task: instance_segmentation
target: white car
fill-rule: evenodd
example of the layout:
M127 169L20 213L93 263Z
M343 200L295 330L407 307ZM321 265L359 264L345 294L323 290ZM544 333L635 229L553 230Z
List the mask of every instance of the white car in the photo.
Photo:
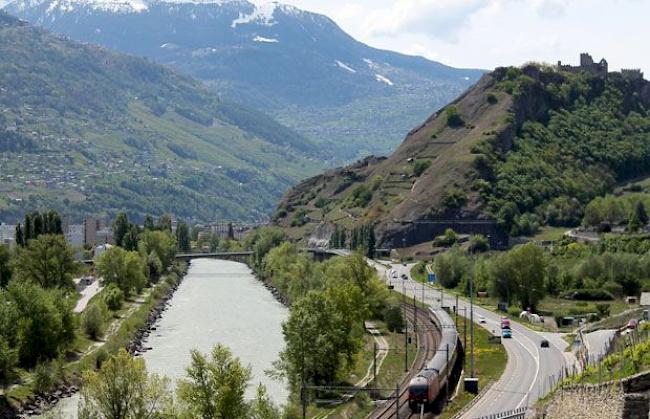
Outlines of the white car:
M481 315L479 315L478 323L479 322L481 324L485 324L487 322L485 316Z

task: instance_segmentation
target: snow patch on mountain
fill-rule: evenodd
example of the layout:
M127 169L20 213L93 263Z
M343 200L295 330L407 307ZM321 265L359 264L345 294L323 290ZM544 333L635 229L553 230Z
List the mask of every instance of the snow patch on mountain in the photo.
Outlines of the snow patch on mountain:
M267 38L259 36L256 36L253 40L254 42L269 43L279 43L279 40L274 38Z
M253 5L246 0L52 0L0 0L0 9L12 5L17 9L21 11L41 5L48 4L47 13L60 12L68 13L76 10L74 9L88 8L101 11L119 13L140 13L148 10L151 5L162 3L179 4L211 4L219 6L230 5L242 6L249 7Z
M386 77L379 74L376 74L376 80L380 82L382 82L390 86L393 86L394 84L391 80Z
M266 3L261 5L256 5L250 14L239 13L239 17L232 22L231 27L235 28L239 25L254 23L266 26L272 26L276 24L274 17L275 12L279 5L278 3Z
M356 73L356 70L355 70L349 66L342 62L338 60L335 61L338 66L339 67L351 73Z

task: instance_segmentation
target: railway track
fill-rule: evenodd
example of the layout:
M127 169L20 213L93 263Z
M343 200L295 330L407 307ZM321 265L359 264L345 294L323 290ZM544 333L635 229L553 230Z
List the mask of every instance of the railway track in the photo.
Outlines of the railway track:
M413 306L404 304L407 322L412 327L417 324L417 331L418 351L415 360L406 376L401 381L399 387L399 394L397 398L390 399L376 409L372 414L368 416L369 419L408 418L436 418L431 412L425 412L424 414L412 413L408 405L408 385L410 381L426 364L428 360L432 358L436 351L438 343L440 339L440 332L432 329L433 323L427 310L417 309L417 322L416 319L416 310ZM419 327L424 324L427 327Z

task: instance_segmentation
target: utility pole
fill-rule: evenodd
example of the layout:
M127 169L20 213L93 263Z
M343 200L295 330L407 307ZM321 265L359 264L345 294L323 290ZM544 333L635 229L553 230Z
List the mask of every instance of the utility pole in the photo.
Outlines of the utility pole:
M470 341L471 349L470 362L470 366L471 378L474 378L474 332L473 309L473 278L471 274L470 276L470 334Z
M425 282L426 280L422 282L422 303L425 304L426 304L425 301Z
M415 312L414 333L415 332L417 335L417 328L418 314L418 310L415 293L413 296L413 304Z
M405 356L404 365L404 371L408 373L408 327L406 317L407 319L406 310L407 310L406 301L405 287L404 280L402 280L403 297L404 317L405 326L404 329L404 352Z
M440 308L442 309L444 305L444 289L441 284L440 289Z
M457 326L458 322L458 318L459 302L459 297L457 293L456 297L455 310L455 323Z

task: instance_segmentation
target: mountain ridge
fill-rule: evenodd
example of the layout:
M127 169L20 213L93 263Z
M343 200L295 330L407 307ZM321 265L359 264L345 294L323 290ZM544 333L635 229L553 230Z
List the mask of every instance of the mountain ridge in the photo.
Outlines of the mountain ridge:
M328 17L277 3L256 6L246 1L216 2L145 2L138 12L115 13L87 6L87 2L60 2L56 0L32 2L16 0L5 6L5 10L76 40L98 44L165 63L203 80L223 97L264 112L320 145L322 150L333 150L339 163L370 154L384 154L390 152L408 130L425 118L430 110L441 107L474 83L483 71L456 69L418 57L373 48L357 41L342 30Z

